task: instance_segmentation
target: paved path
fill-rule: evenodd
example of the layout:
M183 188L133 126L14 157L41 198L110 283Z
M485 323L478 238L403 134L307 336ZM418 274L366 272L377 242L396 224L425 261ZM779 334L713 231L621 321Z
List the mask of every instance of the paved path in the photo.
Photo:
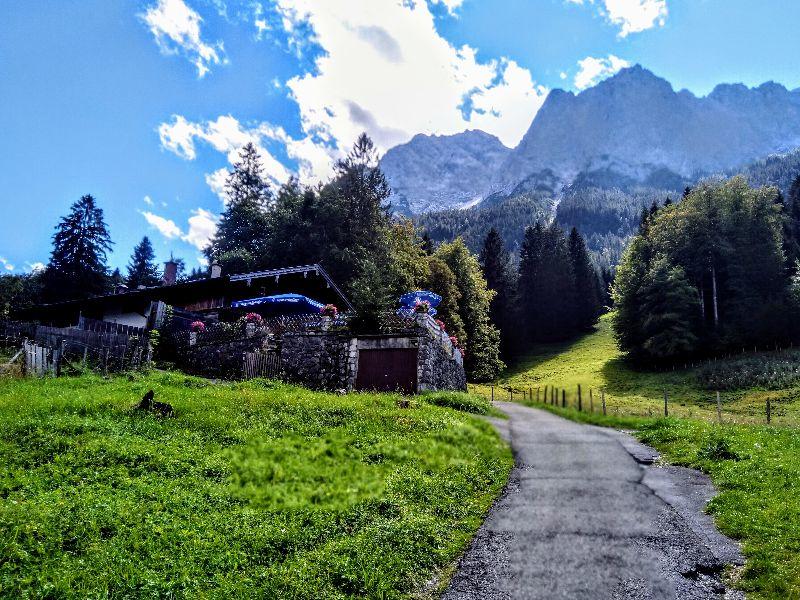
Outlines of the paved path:
M737 546L715 530L711 518L701 512L715 491L707 477L691 469L649 466L658 454L621 432L571 422L547 412L509 403L495 403L510 419L493 421L511 444L517 462L504 495L495 505L460 564L444 599L592 599L667 598L671 599L742 598L740 594L725 589L719 578L724 565L743 562Z

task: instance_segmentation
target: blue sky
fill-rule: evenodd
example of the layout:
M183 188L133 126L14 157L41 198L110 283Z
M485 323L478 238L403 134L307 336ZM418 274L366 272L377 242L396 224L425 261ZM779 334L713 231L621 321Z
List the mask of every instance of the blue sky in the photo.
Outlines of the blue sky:
M551 88L581 90L627 64L640 63L673 84L702 96L720 82L741 82L753 86L772 79L790 88L800 87L799 1L790 0L370 0L30 0L4 3L0 11L0 206L0 271L20 273L48 260L53 225L82 194L93 193L104 210L115 246L110 265L124 267L136 242L147 233L162 261L172 252L194 267L224 205L219 193L225 171L244 142L255 141L276 184L295 172L307 183L326 178L331 161L348 148L359 131L367 130L384 150L419 133L451 134L470 128L485 129L512 147L524 133Z

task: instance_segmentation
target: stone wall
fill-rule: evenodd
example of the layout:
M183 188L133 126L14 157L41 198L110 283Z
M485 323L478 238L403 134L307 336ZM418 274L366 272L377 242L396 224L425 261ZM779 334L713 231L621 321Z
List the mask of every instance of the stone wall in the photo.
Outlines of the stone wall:
M356 340L345 333L335 332L304 332L300 333L288 332L283 335L281 347L281 361L286 380L315 389L336 390L341 389L350 390L354 387L357 361L357 351Z
M419 391L454 390L466 390L466 378L460 353L429 316L420 314L414 327L403 333L355 337L345 331L318 331L286 332L277 338L258 335L239 339L216 344L200 343L201 336L194 335L179 353L179 366L190 373L212 378L237 379L243 376L243 356L244 352L279 351L284 380L314 389L337 390L354 390L358 369L359 350L387 348L417 348L417 385Z
M446 390L467 391L467 386L466 376L460 352L449 343L449 337L446 344L438 337L429 333L420 337L420 343L418 353L418 391L433 391Z
M261 335L262 336L244 337L237 340L219 343L191 343L182 347L177 353L177 363L180 368L189 373L203 377L225 379L238 379L242 377L243 371L243 353L264 351L273 346L274 342L269 336Z

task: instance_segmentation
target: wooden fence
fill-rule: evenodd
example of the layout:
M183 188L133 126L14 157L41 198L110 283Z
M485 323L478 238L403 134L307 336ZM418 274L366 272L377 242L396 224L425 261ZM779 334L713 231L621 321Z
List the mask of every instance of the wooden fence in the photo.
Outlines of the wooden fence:
M144 337L149 334L145 328L87 318L81 315L76 329L98 333L109 334L117 334L129 337Z
M243 355L243 378L247 380L257 378L280 379L282 372L282 365L280 355L276 352L245 352Z
M140 369L151 361L151 353L148 335L126 335L120 332L103 332L74 328L61 328L23 324L15 324L3 323L0 327L0 344L12 348L20 348L24 356L25 374L41 376L48 374L59 376L63 368L82 369L92 369L106 373Z

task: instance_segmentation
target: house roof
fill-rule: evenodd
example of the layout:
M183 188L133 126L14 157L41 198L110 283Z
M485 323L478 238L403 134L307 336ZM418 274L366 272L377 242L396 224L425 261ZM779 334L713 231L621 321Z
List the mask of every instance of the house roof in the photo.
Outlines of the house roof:
M229 308L232 301L288 292L303 294L323 303L331 303L351 311L355 310L351 303L320 264L311 264L230 275L166 285L142 288L80 300L75 300L37 306L21 311L15 317L21 319L68 321L81 312L86 316L94 316L113 306L125 312L144 312L151 301L161 301L174 306L182 307L194 305L205 299L214 299L218 301L208 308Z

